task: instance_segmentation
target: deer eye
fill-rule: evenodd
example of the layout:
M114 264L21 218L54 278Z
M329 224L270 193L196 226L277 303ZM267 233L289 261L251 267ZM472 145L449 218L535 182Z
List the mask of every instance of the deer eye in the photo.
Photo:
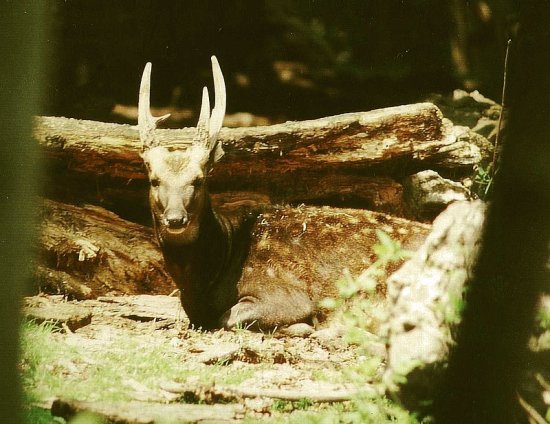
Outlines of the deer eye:
M152 178L151 181L151 185L154 187L158 187L160 184L160 180L157 178Z

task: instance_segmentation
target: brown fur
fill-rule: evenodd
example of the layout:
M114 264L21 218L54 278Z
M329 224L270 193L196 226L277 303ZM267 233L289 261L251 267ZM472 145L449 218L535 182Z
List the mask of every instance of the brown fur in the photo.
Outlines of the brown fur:
M222 323L228 328L241 322L250 323L254 321L262 328L282 327L299 322L312 323L325 318L325 311L318 307L321 299L337 295L336 282L342 278L346 268L353 275L358 275L375 260L371 247L377 242L375 228L383 229L410 248L418 246L427 233L427 227L378 213L349 209L306 207L299 208L279 207L261 214L254 224L248 257L243 265L243 272L237 285L239 303L223 316Z

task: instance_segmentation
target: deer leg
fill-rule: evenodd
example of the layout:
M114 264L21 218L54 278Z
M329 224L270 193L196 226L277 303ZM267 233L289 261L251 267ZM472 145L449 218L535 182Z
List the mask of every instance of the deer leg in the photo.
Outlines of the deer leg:
M296 291L290 296L278 296L273 293L266 299L249 296L242 297L239 302L226 312L221 319L221 325L227 329L238 327L266 330L270 330L276 328L282 328L297 323L311 322L314 309L313 303L306 293Z

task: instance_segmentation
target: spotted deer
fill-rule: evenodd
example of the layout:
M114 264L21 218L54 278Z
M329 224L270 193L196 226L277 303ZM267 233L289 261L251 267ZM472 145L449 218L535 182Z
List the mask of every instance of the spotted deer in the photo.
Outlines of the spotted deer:
M142 148L141 156L146 166L150 182L150 203L156 236L163 252L166 267L180 290L182 305L192 325L206 329L221 327L250 326L259 329L281 328L297 323L311 323L323 312L317 307L319 299L335 294L335 283L340 277L344 264L353 272L360 272L371 260L367 247L375 242L374 228L386 225L394 219L385 215L348 210L332 210L316 208L272 208L263 212L247 207L232 211L228 208L214 209L208 189L208 174L224 153L218 137L226 110L226 93L224 79L217 60L213 55L212 62L215 96L214 106L211 111L208 90L203 88L202 104L194 138L187 150L173 149L161 145L156 135L157 124L169 116L153 117L150 111L151 63L145 66L140 86L138 124ZM412 238L427 231L421 226L412 230Z

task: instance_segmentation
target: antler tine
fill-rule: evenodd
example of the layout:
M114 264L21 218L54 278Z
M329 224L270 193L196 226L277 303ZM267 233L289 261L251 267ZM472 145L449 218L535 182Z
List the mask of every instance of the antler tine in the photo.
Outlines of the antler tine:
M152 65L149 61L145 66L142 76L140 86L138 106L138 126L140 134L140 138L143 144L143 150L158 145L155 135L155 131L157 124L170 116L170 113L159 117L153 117L150 111L150 99L151 71Z
M210 140L211 144L215 143L219 132L223 124L223 121L226 109L226 91L224 78L216 56L212 56L211 58L215 92L215 103L210 120L209 130Z
M197 125L197 141L209 148L209 127L211 122L210 111L210 104L208 91L207 87L203 87L203 91L201 107L198 124Z

